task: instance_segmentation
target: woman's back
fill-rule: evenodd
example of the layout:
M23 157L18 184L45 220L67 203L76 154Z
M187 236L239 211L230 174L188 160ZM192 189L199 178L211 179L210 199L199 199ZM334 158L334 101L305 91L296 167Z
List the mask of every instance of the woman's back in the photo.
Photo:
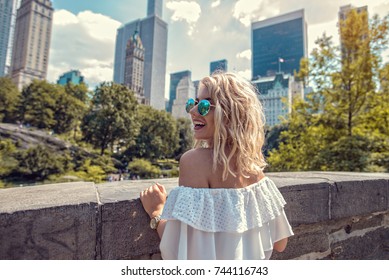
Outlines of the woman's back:
M242 188L260 181L265 175L261 172L259 175L255 174L250 174L248 177L238 173L236 177L231 174L228 174L226 180L223 180L223 170L222 166L219 166L213 171L213 153L212 149L206 148L197 148L189 151L182 156L180 160L180 174L179 185L196 188ZM234 158L230 161L231 169L234 169L233 165L235 164Z

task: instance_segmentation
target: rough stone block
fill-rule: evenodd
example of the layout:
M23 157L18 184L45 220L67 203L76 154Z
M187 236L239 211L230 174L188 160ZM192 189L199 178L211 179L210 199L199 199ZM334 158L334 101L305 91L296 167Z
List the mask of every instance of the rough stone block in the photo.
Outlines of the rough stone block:
M385 179L374 179L376 180L352 181L347 181L337 182L330 187L331 197L331 219L337 219L341 218L367 214L382 211L386 211L388 206L388 181Z
M362 236L355 237L351 237L345 240L333 243L331 246L332 253L325 259L346 260L389 260L389 230L386 228L380 228L378 229L367 233Z
M96 204L85 204L74 206L65 206L35 210L15 212L11 214L7 213L0 214L0 259L55 260L95 259L96 255L95 247L96 245Z
M330 247L329 246L328 235L323 231L316 231L318 232L301 233L293 236L288 239L288 244L284 252L280 253L274 251L271 259L281 259L283 260L296 258L309 253L316 252L318 253L327 251Z
M296 226L300 224L307 224L325 221L329 219L329 183L318 183L314 185L300 185L281 188L281 191L287 203L285 207L285 211L292 226Z
M101 253L102 259L136 259L143 255L151 254L159 252L159 238L157 232L149 228L149 218L142 206L139 199L130 201L122 201L114 203L110 203L102 205L102 234Z

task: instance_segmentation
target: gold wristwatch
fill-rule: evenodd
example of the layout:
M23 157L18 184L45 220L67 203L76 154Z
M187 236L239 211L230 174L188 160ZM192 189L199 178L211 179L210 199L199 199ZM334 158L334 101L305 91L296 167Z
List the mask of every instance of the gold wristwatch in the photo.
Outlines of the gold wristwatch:
M150 228L154 230L156 230L160 221L161 221L161 215L158 215L154 217L150 220Z

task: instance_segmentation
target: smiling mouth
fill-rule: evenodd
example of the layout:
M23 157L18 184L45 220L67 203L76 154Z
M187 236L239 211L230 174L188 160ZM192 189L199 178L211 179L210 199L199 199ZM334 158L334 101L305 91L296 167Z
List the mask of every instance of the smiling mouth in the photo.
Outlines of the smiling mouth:
M194 124L194 129L197 130L198 130L204 127L206 125L204 123L195 121Z

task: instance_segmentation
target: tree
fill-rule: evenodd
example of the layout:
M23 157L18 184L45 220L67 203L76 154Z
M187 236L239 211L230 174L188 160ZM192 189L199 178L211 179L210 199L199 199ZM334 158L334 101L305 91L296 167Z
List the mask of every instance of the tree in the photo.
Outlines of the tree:
M185 118L179 118L176 123L177 123L177 128L179 136L179 143L178 148L175 152L175 157L178 158L184 153L193 147L194 140L193 139L193 134L192 123L189 119Z
M53 127L54 132L61 134L74 130L80 125L81 121L85 114L87 109L87 104L70 93L65 91L65 89L61 86L57 86L61 88L59 88L56 96L54 114L55 123Z
M139 175L142 179L149 178L157 178L161 175L161 171L158 167L153 165L150 161L143 159L134 159L133 161L129 163L128 168L129 172L133 175Z
M302 64L303 71L295 75L300 78L309 81L315 90L303 100L296 101L293 105L292 111L287 124L288 130L281 132L281 138L282 142L278 148L271 151L268 161L273 171L297 170L335 170L356 171L369 170L372 161L381 166L385 164L378 155L376 151L388 155L389 149L387 133L387 109L389 105L389 100L382 90L388 77L385 68L380 68L381 62L381 52L388 42L389 26L388 16L380 21L376 15L368 26L366 13L358 13L351 11L345 21L340 22L341 47L333 46L331 38L324 35L316 41L317 47L313 51L308 65ZM381 91L377 91L376 84L377 80L381 80Z
M61 174L64 170L63 159L58 155L49 150L42 145L38 145L38 146L30 148L24 151L20 151L18 156L19 164L18 170L16 172L27 178L39 180L44 180L49 176L53 174Z
M20 111L21 117L21 121L41 129L52 129L56 123L55 119L56 103L57 97L60 93L60 88L55 85L49 83L45 81L34 80L33 82L22 90L21 106Z
M111 83L103 83L96 88L89 110L83 120L81 129L84 135L84 140L94 145L95 147L100 149L100 153L102 156L109 146L113 152L115 145L122 145L127 146L133 143L134 138L139 134L139 126L135 118L136 114L137 102L132 92L122 85Z
M15 158L16 151L16 147L10 139L3 139L5 140L0 140L0 178L2 178L6 177L18 166L18 162Z
M0 77L0 122L4 121L5 122L14 122L17 118L17 110L20 100L20 93L18 89L9 78L5 77Z
M71 83L67 83L64 87L67 94L75 98L76 98L85 104L88 105L90 100L89 94L90 94L88 89L85 83L75 84Z
M137 115L141 128L139 133L135 140L135 143L125 153L131 158L145 158L151 160L173 157L174 152L177 148L179 143L179 137L175 120L170 114L165 111L155 109L149 106L144 105L140 105L137 111Z

